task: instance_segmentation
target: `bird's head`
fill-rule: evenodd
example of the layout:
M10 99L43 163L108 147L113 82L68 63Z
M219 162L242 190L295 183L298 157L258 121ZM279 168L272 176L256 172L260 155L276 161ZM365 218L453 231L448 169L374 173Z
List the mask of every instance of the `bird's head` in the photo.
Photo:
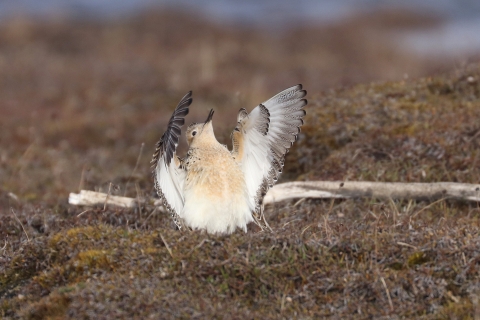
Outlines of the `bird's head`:
M207 118L204 123L194 123L189 126L186 131L186 137L188 145L192 145L193 142L205 140L212 138L215 138L213 130L212 121L213 115L214 113L213 109L211 109Z

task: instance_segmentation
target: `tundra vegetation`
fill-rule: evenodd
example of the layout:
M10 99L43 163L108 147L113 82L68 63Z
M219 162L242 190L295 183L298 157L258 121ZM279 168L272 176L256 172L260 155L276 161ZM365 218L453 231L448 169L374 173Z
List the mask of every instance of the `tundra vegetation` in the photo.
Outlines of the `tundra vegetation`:
M418 75L436 74L411 80L370 82L374 78L389 79L393 72L381 73L398 51L387 45L372 50L356 36L365 24L382 23L371 19L360 20L353 25L318 31L298 30L281 38L269 38L248 30L225 29L182 15L153 14L107 23L58 20L44 24L18 19L0 26L0 308L2 319L161 318L356 318L474 319L480 317L480 206L476 203L444 199L437 201L391 201L372 199L326 200L303 199L266 206L266 217L274 232L262 232L252 223L247 234L239 231L229 236L213 236L199 232L175 231L170 217L149 204L136 209L74 207L67 204L68 193L84 189L103 191L118 195L155 197L149 159L179 97L195 87L190 121L202 120L211 106L218 110L214 121L219 139L227 143L239 107L251 108L301 77L308 92L307 116L298 142L288 155L282 180L351 180L404 182L428 182L445 181L473 183L480 182L480 65L472 64L438 75L433 65L419 70L420 60L405 55L395 60L400 65L414 67ZM341 81L340 67L359 78ZM355 52L340 49L350 45L358 45ZM307 34L295 48L300 31ZM360 69L378 64L378 69ZM327 36L335 30L340 37Z

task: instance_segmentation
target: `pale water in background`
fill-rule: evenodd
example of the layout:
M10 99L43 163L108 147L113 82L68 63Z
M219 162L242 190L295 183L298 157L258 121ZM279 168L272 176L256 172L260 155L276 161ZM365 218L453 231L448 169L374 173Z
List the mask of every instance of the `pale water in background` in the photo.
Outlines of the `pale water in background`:
M245 0L241 1L229 0L114 0L0 0L0 20L14 15L23 14L33 15L39 18L47 18L53 14L64 14L79 19L90 18L101 19L133 14L155 7L171 8L202 15L217 22L249 27L261 27L279 32L301 22L322 24L337 23L353 14L391 8L406 8L415 12L431 14L444 18L444 22L434 29L399 32L399 39L412 50L423 54L450 55L480 52L480 0L411 0L391 1L369 0L299 0L295 1L279 0Z

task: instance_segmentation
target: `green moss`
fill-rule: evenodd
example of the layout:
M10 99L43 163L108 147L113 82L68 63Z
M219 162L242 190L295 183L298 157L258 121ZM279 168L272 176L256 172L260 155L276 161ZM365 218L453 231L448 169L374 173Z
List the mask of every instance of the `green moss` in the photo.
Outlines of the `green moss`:
M48 302L44 301L37 302L32 304L29 308L23 311L23 318L28 319L62 319L66 317L65 312L72 300L66 293L60 292L54 292L49 296Z
M404 268L404 264L400 262L394 262L390 264L389 263L388 267L393 270L400 271L398 270L403 270Z
M94 226L80 227L69 229L65 232L62 232L55 235L50 239L49 244L52 248L56 248L62 242L68 245L73 247L77 245L83 241L94 241L106 236L112 232L112 230L109 226L101 225L99 226Z
M58 290L59 293L68 293L74 291L76 288L73 286L68 286L64 287L60 287Z
M98 269L113 269L110 260L109 262L109 257L106 251L94 250L87 250L89 251L80 252L71 264L76 268L77 273L85 270L85 269L89 270Z
M448 301L442 309L440 313L441 315L441 319L453 319L472 320L476 318L475 311L476 313L475 307L472 303L469 298L464 298L457 302L455 301Z
M22 254L16 255L13 257L2 275L0 273L0 294L4 293L31 278L38 270L38 260L44 259L45 253L32 243L27 242L22 248ZM44 243L40 242L38 243L41 245Z
M430 261L429 257L423 252L416 252L414 253L408 257L407 263L409 267L412 267L416 265L420 265Z

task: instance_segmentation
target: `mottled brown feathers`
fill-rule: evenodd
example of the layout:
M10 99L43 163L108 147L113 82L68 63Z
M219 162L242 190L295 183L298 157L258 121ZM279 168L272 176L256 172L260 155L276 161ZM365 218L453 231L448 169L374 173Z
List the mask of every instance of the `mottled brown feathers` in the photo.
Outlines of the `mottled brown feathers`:
M189 112L189 107L192 102L192 92L190 91L181 99L169 121L167 129L156 146L156 149L153 158L152 162L154 166L163 155L165 158L165 163L168 167L168 165L172 159L178 145L180 134L181 136L181 128L185 122L185 117Z
M270 122L270 114L269 110L263 105L261 104L258 106L260 109L261 118L257 121L255 128L257 130L264 135L267 135L268 133L269 126Z
M254 170L255 174L245 176L247 180L254 179L258 189L248 191L253 192L256 213L260 215L263 198L269 189L274 185L283 169L285 155L296 140L299 133L306 113L303 109L307 103L306 97L306 91L302 89L302 85L299 84L283 91L270 99L259 105L249 115L245 109L240 109L237 119L238 123L232 134L233 149L232 154L235 159L241 163L247 161L244 167L245 171ZM253 129L261 133L264 138L257 137L249 130ZM253 154L245 155L246 150L253 151ZM267 150L265 159L265 153L256 148ZM270 165L265 167L261 164L266 162Z
M156 145L156 149L151 162L153 167L156 168L161 158L163 158L165 166L168 167L173 159L176 167L183 167L183 161L175 155L181 133L181 128L185 122L185 117L189 112L189 107L192 102L192 92L190 91L180 101L174 111L170 119L166 130L159 141ZM164 206L171 215L176 225L180 228L177 214L167 200L165 194L160 186L157 175L154 168L153 174L156 190Z

